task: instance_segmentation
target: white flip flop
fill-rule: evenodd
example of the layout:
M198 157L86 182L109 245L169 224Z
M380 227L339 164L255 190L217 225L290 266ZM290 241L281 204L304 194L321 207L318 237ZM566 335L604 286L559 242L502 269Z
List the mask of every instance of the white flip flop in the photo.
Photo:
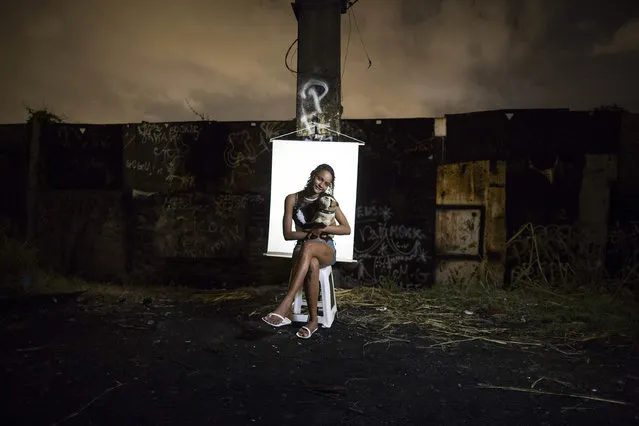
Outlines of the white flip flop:
M288 318L282 316L274 312L272 312L263 317L262 316L262 320L269 325L275 327L280 327L288 325L292 323L292 321ZM265 319L269 317L270 316L275 316L281 319L281 322L277 324L274 324L266 320L268 319Z
M308 327L304 326L302 326L301 329L304 329L308 331L308 335L305 335L301 334L299 330L296 333L297 337L304 339L309 339L319 328L319 326L314 330L311 331Z

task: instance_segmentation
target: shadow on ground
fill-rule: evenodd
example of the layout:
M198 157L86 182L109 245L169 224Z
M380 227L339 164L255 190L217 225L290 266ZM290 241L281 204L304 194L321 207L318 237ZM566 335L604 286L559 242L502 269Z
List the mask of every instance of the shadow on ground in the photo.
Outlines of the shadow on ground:
M312 339L304 341L295 337L296 327L270 328L259 320L278 294L265 294L255 299L220 303L180 302L166 298L149 298L136 302L73 294L5 301L1 303L0 371L3 387L9 390L1 400L3 425L173 425L252 424L293 425L459 424L602 425L638 424L639 412L634 403L639 400L639 366L635 347L600 341L580 351L580 356L544 348L529 350L480 342L468 342L445 348L429 345L428 338L408 329L391 337L359 327L349 319L357 316L357 309L342 313L332 328L319 330Z

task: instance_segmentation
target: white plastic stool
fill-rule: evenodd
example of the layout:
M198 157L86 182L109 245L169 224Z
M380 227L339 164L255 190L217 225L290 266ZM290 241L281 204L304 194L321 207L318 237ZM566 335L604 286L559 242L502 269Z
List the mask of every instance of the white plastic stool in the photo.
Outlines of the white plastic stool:
M332 266L327 266L319 269L320 299L318 302L318 319L320 324L326 328L330 328L337 314L337 306L336 302ZM308 304L304 296L303 288L296 296L294 300L292 312L292 320L295 322L308 322L308 314L302 314L302 307L308 308Z

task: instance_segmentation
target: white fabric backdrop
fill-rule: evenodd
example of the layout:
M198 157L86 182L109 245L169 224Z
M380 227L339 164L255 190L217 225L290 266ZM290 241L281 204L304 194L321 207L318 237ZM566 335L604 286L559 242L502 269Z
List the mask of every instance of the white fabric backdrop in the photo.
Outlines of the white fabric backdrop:
M303 189L311 173L318 165L325 163L331 166L335 172L335 186L334 195L351 226L352 233L346 236L338 235L334 237L337 254L337 261L352 262L353 258L354 235L357 191L358 159L360 143L342 142L326 142L279 140L272 140L271 196L267 256L291 257L296 241L284 241L282 227L282 220L284 212L284 200L287 195Z

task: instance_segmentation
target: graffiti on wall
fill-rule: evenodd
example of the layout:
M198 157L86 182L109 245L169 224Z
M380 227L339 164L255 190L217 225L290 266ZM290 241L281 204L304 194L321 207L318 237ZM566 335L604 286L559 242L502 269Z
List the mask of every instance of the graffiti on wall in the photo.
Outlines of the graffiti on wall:
M238 130L229 133L226 139L226 146L224 152L224 164L230 170L225 179L225 186L229 189L236 189L240 180L253 176L262 171L268 174L268 159L271 151L270 144L271 139L286 132L287 122L260 122L258 127L259 131L254 131L251 127Z
M311 78L302 85L299 92L299 115L300 123L307 135L307 139L329 141L333 141L333 135L317 134L317 125L321 123L324 110L322 103L323 100L329 92L329 86L325 81L315 78Z
M354 253L359 262L358 277L372 283L394 282L404 287L423 287L431 284L434 265L433 240L435 184L434 144L432 140L433 120L344 120L341 124L341 131L367 143L361 147L358 169L359 180L364 184L358 185L357 204L354 243Z
M409 143L403 147L403 152L407 154L418 153L423 153L427 154L427 158L430 160L434 159L435 152L437 140L434 136L426 135L421 137L417 137L411 134L408 134Z
M274 122L262 122L259 126L259 136L247 128L235 131L228 134L224 157L225 165L230 169L230 173L226 181L226 185L230 188L235 188L238 179L255 174L255 166L261 156L266 155L270 152L270 139L276 136L282 123Z
M201 124L189 123L141 123L125 133L125 147L126 157L125 164L126 172L130 177L131 182L135 188L135 180L152 181L157 185L162 184L172 190L180 190L192 188L195 183L195 176L186 170L186 161L191 149L190 145L200 137L201 131Z
M268 196L270 188L270 139L295 130L297 122L292 120L279 122L208 123L144 123L121 126L120 168L125 168L126 184L144 195L133 199L131 206L130 264L137 270L148 264L150 274L163 275L170 259L248 259L257 268L270 267L271 263L262 260L268 225ZM429 148L429 121L376 124L375 120L348 120L342 123L342 131L366 142L367 154L361 160L361 183L357 201L360 206L355 227L355 254L366 271L366 279L375 282L393 281L406 286L419 286L429 282L432 268L431 252L433 219L431 189L434 181L424 170L422 159ZM333 86L309 85L305 89L304 115L307 125L322 119L331 111L328 104ZM222 198L219 193L233 193Z
M364 266L364 278L375 283L393 282L408 288L422 286L431 280L432 258L426 248L431 237L421 228L401 224L393 222L393 211L391 207L385 206L358 206L357 211L357 225L354 250L355 256Z
M153 225L155 245L162 257L173 258L221 258L238 257L244 249L246 229L248 218L248 209L250 204L264 204L264 197L256 195L218 194L214 195L194 194L176 194L165 196L158 200L157 218Z

